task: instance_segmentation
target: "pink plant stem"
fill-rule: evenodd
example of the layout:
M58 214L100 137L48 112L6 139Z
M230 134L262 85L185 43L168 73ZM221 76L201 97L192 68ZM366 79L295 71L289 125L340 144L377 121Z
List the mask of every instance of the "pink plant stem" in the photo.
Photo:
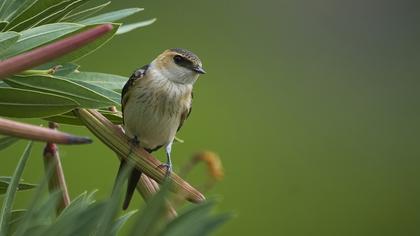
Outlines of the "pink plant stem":
M52 172L48 185L50 193L60 190L61 195L59 200L58 205L56 210L58 215L62 210L70 204L70 198L68 192L64 174L58 150L58 146L55 143L47 142L43 152L44 160L45 171L51 170ZM54 130L59 126L53 122L49 122L49 128Z
M113 29L113 26L110 24L103 24L93 28L69 37L47 45L40 47L5 60L0 62L0 79L4 79L8 76L34 67L40 65L69 53L93 41L102 36Z
M26 139L38 141L44 141L62 144L81 144L92 143L91 139L84 137L75 136L65 133L33 125L26 124L6 119L0 118L0 134Z

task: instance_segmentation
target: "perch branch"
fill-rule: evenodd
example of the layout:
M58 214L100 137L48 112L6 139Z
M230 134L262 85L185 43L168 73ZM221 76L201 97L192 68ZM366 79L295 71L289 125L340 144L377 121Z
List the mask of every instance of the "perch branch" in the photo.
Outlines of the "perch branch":
M155 158L142 148L133 148L130 144L128 137L117 127L96 110L88 109L76 109L75 114L80 118L87 128L107 146L117 153L117 156L124 157L126 161L131 163L145 174L159 183L165 182L165 170L158 167L161 166L161 162ZM170 176L172 184L172 191L176 192L190 201L198 203L204 201L205 199L204 195L194 188L188 183L173 172Z
M136 186L137 190L146 202L160 190L158 183L144 174L142 174ZM166 204L167 209L166 210L167 214L166 214L168 219L172 219L176 217L177 213L175 209L169 201L168 200ZM109 110L113 112L117 111L115 107L110 107ZM116 126L121 132L123 132L123 128L119 125ZM121 161L122 157L118 157Z

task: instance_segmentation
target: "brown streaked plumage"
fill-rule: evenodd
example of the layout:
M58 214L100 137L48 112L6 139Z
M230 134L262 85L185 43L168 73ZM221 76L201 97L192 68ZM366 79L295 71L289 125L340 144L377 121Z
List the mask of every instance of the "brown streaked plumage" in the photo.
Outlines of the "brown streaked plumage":
M179 131L185 121L191 112L192 98L192 88L199 75L205 73L202 67L201 60L193 53L187 50L178 48L174 48L165 51L149 64L135 71L125 85L122 91L122 107L124 127L126 134L149 152L155 151L161 147L165 146L167 157L167 162L168 174L170 174L172 167L170 155L172 143L175 137L176 132ZM141 173L135 169L130 177L123 209L127 208ZM125 164L121 162L121 167Z

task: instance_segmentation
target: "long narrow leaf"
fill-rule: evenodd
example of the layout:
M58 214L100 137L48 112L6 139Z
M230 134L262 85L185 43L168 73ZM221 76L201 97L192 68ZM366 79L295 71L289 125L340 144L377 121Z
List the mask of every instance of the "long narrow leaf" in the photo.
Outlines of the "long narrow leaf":
M111 236L116 236L117 234L127 221L136 213L137 213L137 210L132 210L134 211L131 211L118 218L114 224L113 224L111 232L108 234Z
M56 23L54 24L44 25L34 28L26 30L21 32L21 36L16 43L3 52L0 52L0 59L8 58L29 50L52 41L77 30L82 28L83 26L78 24L70 23Z
M115 102L115 105L119 107L121 100L121 98L120 93L95 85L84 81L76 81L74 80L73 82L89 89Z
M95 72L77 72L66 75L65 78L72 80L82 81L90 83L107 89L116 91L120 92L127 81L128 77L121 76L112 74L108 74Z
M141 8L127 8L129 9L124 9L106 13L96 16L80 21L77 23L84 24L93 24L102 23L115 22L119 20L134 14L138 12L144 10Z
M12 206L14 201L18 186L19 181L22 177L23 171L30 154L32 147L32 141L30 141L26 147L12 177L11 181L6 193L0 214L0 236L7 235L8 230L8 226L11 215Z
M38 204L33 205L21 219L20 227L22 227L22 225L26 225L27 229L23 230L24 235L37 236L42 236L47 235L43 232L48 228L48 224L54 220L56 214L56 210L59 203L60 195L61 195L60 191L56 191L49 194L46 199L45 197L41 198L42 202ZM16 233L22 232L20 228L19 228ZM28 218L28 214L34 215L30 218Z
M140 28L153 24L156 20L156 18L149 20L135 23L129 24L123 24L118 30L116 34L118 35L126 33L136 29Z
M18 226L19 226L20 222L23 218L23 217L26 212L26 210L22 209L18 209L20 210L12 210L11 215L9 222L9 235L13 235L13 234Z
M79 106L79 104L75 101L66 97L49 93L48 93L16 88L0 88L0 115L9 117L28 118L37 118L58 115L69 111Z
M33 76L14 76L11 78L4 81L9 85L18 88L36 90L36 91L50 93L65 97L75 101L82 107L97 108L119 105L120 104L88 88L80 85L71 81L56 77L50 76L45 76L35 75Z
M224 214L213 216L210 215L210 212L214 205L214 201L209 201L199 205L195 205L187 211L183 213L176 218L165 227L165 230L160 234L163 236L187 236L204 235L208 235L212 231L218 226L230 218L230 214Z
M134 168L126 164L126 167L121 170L118 174L116 181L115 181L113 190L110 199L107 201L105 210L102 216L99 221L97 228L96 235L105 235L113 230L113 223L118 211L121 207L119 204L122 197L122 191L124 183Z
M36 1L32 0L19 0L21 1L13 0L3 0L3 4L0 3L0 19L6 20L9 21L29 7Z
M0 33L0 51L4 51L5 50L16 42L20 36L20 34L15 32L10 31L8 32Z
M96 13L101 10L112 2L109 1L107 2L102 4L85 10L74 12L74 13L72 12L68 15L63 18L62 21L73 22L80 21Z
M90 205L94 203L95 201L93 198L94 193L96 193L96 191L91 192L89 195L86 191L84 192L72 200L70 204L63 210L59 216L60 217L64 217L68 214L72 214L76 211L86 208Z
M15 30L20 31L28 28L32 26L36 23L60 10L61 10L71 2L71 0L61 1L63 0L38 0L32 7L28 9L17 17L12 20L6 28L6 29L11 30Z
M166 207L166 198L169 192L169 185L172 183L166 182L162 187L160 191L152 198L149 201L145 208L138 217L129 235L133 236L138 235L155 235L159 232L163 222L161 221L165 213Z
M8 21L4 21L0 20L0 31L4 31L2 30L10 23Z
M11 177L1 176L0 177L0 194L2 194L6 193L7 189L10 184L11 181ZM36 187L38 185L31 184L29 183L19 182L17 189L19 191L32 189Z
M76 8L77 8L82 5L89 1L90 0L73 0L69 2L69 4L53 14L41 20L40 22L36 23L36 25L40 25L54 23L59 21L67 14Z
M18 141L19 139L15 137L4 137L0 138L0 150L2 150L10 146Z

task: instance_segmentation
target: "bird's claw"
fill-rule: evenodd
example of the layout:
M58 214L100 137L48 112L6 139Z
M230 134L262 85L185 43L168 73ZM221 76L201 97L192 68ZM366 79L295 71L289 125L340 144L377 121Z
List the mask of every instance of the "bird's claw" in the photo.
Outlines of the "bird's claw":
M134 146L139 146L140 142L137 137L138 136L133 136L135 137L131 139L131 144Z
M165 177L167 178L171 175L172 169L172 165L171 165L167 163L162 163L164 164L160 164L158 167L161 169L166 169Z

